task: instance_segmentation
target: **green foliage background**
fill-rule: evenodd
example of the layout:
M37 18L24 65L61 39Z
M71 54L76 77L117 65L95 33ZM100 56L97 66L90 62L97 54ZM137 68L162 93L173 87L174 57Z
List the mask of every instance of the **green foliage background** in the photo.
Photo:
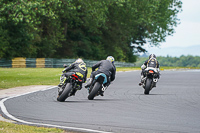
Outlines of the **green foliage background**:
M177 15L181 10L182 3L181 0L30 0L0 0L0 58L26 57L29 58L74 58L81 57L87 59L99 60L109 55L113 55L117 61L134 62L136 61L135 53L145 51L141 46L148 42L152 45L159 45L159 43L165 41L166 36L174 34L174 28L179 23ZM136 44L134 46L130 44Z

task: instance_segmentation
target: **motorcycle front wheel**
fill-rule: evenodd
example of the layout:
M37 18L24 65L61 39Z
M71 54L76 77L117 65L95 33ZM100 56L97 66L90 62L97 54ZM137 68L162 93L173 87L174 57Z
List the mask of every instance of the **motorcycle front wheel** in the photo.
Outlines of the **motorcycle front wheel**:
M145 87L144 94L149 94L149 93L151 89L151 87L152 79L148 78L147 77Z
M58 94L57 101L64 102L66 98L70 97L69 96L69 92L70 93L72 88L72 84L70 83L68 83L63 91L59 96Z
M93 89L91 91L88 96L89 101L90 100L93 100L96 95L98 92L101 85L99 82L96 82L94 85Z

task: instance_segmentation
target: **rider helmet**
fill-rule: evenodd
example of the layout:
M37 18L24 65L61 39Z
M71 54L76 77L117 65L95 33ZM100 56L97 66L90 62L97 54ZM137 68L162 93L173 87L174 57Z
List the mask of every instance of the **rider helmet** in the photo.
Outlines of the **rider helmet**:
M81 58L78 58L75 62L75 63L79 63L84 62Z
M109 56L105 59L111 61L111 63L114 63L114 57L110 56Z
M149 57L149 59L152 58L156 58L156 55L155 54L151 54Z

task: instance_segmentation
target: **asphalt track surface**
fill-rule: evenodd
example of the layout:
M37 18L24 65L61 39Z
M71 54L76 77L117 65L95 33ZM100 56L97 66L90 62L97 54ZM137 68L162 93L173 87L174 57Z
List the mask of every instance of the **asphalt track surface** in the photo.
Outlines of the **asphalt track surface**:
M129 133L175 133L179 132L184 133L200 133L200 83L199 79L200 75L200 70L196 70L192 71L161 71L161 77L156 87L151 91L149 95L143 95L144 89L137 84L140 80L140 71L124 72L117 72L116 79L105 92L105 97L98 96L93 100L87 100L88 91L84 88L76 93L76 96L68 98L65 102L56 102L57 93L57 89L55 88L50 89L24 95L8 99L6 99L3 103L8 113L21 122L31 122L27 124L38 123L42 125L47 124L50 126L57 125L57 127L68 129L75 131L88 132L102 132Z

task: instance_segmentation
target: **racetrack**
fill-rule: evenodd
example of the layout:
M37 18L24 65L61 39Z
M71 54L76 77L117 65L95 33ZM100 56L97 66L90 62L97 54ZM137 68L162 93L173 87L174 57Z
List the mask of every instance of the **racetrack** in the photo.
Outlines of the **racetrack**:
M106 91L104 97L99 96L92 100L87 99L88 91L84 88L76 93L76 96L68 98L65 102L56 102L57 93L57 89L55 88L20 96L5 100L3 103L9 114L18 119L28 122L43 124L47 124L63 126L62 128L72 129L78 131L89 132L92 128L91 132L98 132L102 131L120 133L140 133L151 132L155 133L166 132L200 132L200 89L199 82L200 70L196 70L192 71L161 71L161 78L159 81L156 88L153 88L149 95L144 95L142 87L138 86L140 79L140 71L126 72L117 72L116 79L109 87Z

